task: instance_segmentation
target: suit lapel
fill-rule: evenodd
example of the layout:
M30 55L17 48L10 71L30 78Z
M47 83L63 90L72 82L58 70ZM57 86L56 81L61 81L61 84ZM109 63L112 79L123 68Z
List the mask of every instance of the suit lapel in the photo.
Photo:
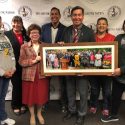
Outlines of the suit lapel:
M62 31L62 26L61 25L63 24L59 23L58 28L57 34L55 39L55 43L59 42L61 38L60 38Z
M20 45L13 31L11 31L11 41L14 41L12 42L13 46L15 46L19 48L20 48Z
M36 56L36 53L32 46L31 40L29 43L28 41L28 46L32 54Z
M85 36L84 24L81 29L80 35L79 36L79 40L77 41L82 41L84 34Z
M71 26L69 30L69 34L68 32L69 37L69 41L67 41L72 43L73 41L73 26Z
M55 43L59 41L59 37L61 32L61 29L59 27L57 33L55 40Z
M51 30L51 23L48 28L48 42L52 43L52 38L51 35L52 37Z

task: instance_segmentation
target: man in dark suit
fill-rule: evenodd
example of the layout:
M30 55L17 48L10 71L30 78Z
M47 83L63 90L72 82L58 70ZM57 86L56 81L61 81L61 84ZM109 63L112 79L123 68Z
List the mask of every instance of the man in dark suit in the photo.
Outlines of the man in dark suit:
M68 111L66 115L64 116L64 120L67 120L73 117L77 112L77 119L75 123L75 125L82 125L84 124L84 120L85 116L87 113L87 108L88 90L88 80L86 76L79 75L77 76L68 76L66 77L67 85L68 104ZM84 18L84 9L82 7L78 6L77 6L73 8L71 12L71 18L73 23L74 24L66 28L65 32L62 38L65 43L71 42L69 43L86 42L94 42L95 40L93 31L82 23ZM80 96L80 103L77 111L76 104L76 86L78 87L78 91Z
M63 33L66 27L67 26L64 26L61 22L60 24L61 13L60 15L60 10L58 8L54 7L53 7L50 12L50 16L51 22L43 25L42 28L41 37L41 41L47 43L51 43L51 44L55 43L60 42L62 37L62 33ZM65 78L64 76L60 76L59 79L60 79L61 91L61 97L60 101L62 110L62 112L66 112L67 106L67 98L66 87L66 83Z
M51 22L43 25L42 28L41 38L42 42L51 43L56 43L61 41L63 31L65 30L66 26L64 26L61 22L60 24L60 20L61 16L60 11L58 8L54 7L53 7L50 12L50 16Z

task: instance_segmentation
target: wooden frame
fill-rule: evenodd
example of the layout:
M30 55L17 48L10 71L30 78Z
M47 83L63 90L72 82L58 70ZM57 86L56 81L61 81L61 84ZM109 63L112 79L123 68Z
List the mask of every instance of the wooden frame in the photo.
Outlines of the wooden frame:
M56 76L63 75L111 75L111 74L114 70L114 69L118 67L118 44L115 40L115 42L92 42L74 43L66 43L62 46L58 44L50 44L42 43L41 46L40 54L42 58L41 65L41 75L58 75ZM101 51L103 59L103 60L101 59L102 64L101 67L96 64L95 63L96 62L98 62L98 60L96 61L94 59L94 61L94 65L91 60L91 64L90 65L90 53L95 52L93 53L97 53L98 50ZM56 58L52 56L52 53L54 53L58 58L55 59L55 64L53 64L53 59L51 58ZM75 53L74 59L74 64L73 66L73 61L71 62L72 59L71 56L67 57L69 56L66 55L73 55ZM59 51L63 56L64 54L63 58L59 57ZM95 58L96 60L98 56L96 54ZM89 61L87 60L87 56L89 59ZM108 55L107 57L103 55ZM58 62L58 66L57 64L56 62ZM85 56L86 54L86 58ZM93 60L92 57L91 58ZM89 58L88 56L89 55ZM70 57L70 60L69 58Z

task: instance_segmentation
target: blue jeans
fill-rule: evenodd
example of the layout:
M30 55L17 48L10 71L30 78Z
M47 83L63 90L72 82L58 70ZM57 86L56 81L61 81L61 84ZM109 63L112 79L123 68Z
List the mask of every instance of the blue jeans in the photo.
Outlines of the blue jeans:
M0 77L0 121L5 120L7 118L7 114L5 110L5 98L7 93L9 82L10 79L2 77Z

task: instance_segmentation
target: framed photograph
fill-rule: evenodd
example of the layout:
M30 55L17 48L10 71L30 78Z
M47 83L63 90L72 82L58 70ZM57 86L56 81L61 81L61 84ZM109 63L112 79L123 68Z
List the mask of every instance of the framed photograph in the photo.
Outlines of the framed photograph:
M93 42L73 43L65 43L64 45L54 44L47 44L43 43L41 46L41 48L40 53L42 58L41 65L41 75L52 75L50 76L59 75L57 76L62 75L111 75L111 74L114 70L114 69L118 67L118 44L115 40L115 42Z

